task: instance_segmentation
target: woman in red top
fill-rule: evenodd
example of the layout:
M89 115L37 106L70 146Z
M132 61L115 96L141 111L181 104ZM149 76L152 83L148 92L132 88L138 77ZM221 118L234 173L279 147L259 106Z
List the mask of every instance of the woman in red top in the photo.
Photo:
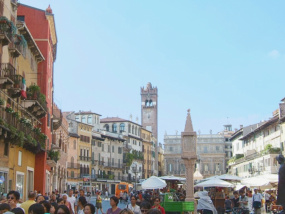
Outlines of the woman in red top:
M161 214L165 214L165 209L161 206L160 205L160 198L159 197L155 197L154 202L154 207L153 205L152 209L157 209L161 211Z

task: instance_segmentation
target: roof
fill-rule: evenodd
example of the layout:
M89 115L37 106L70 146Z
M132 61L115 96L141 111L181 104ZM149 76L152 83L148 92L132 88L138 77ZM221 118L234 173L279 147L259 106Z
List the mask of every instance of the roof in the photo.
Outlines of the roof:
M90 114L95 114L99 116L103 116L97 113L95 113L91 111L78 111L80 112L76 112L75 115L79 115Z
M242 128L238 130L234 133L233 134L229 139L231 141L240 135L244 134L243 133L243 128Z
M75 133L69 133L69 136L72 137L79 138L79 135Z
M277 115L273 117L267 121L256 124L249 126L245 127L244 130L243 137L239 140L243 140L249 137L255 133L267 127L275 122L277 122L279 118L279 116Z
M97 136L92 135L92 139L96 139L102 141L104 141L104 138Z
M124 119L117 117L108 117L106 118L100 119L101 124L102 123L117 122L129 122L135 124L139 126L141 126L141 125L132 121Z
M102 134L103 139L104 138L108 138L108 139L122 141L122 142L127 141L125 139L114 137L106 135L104 135Z

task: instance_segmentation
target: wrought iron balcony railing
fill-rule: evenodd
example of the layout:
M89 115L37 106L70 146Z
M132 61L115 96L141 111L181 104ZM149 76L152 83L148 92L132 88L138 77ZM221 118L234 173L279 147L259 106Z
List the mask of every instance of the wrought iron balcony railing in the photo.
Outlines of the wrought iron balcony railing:
M0 120L1 130L0 135L4 134L4 136L9 137L12 144L16 144L32 152L36 153L40 151L41 149L45 149L45 143L46 137L41 131L38 127L41 123L30 113L20 104L16 102L7 94L2 90L0 90Z

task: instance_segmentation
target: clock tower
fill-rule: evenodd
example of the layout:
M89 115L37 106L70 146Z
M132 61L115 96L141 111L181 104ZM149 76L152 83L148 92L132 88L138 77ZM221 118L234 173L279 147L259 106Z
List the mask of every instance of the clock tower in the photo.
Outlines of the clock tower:
M143 128L144 128L152 132L157 141L157 124L158 126L157 119L157 108L158 102L157 104L158 98L157 91L157 87L152 87L152 84L149 82L146 87L147 88L142 87L141 90L141 120Z

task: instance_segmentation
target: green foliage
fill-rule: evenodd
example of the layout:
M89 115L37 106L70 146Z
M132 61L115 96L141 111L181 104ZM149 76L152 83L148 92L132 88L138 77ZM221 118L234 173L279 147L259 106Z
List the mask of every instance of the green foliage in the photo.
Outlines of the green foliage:
M40 133L41 135L41 128L34 127L33 130L33 132L39 135Z
M25 136L24 132L20 131L18 134L17 138L18 142L18 145L22 147L23 147L25 140Z
M279 154L281 151L281 149L277 147L273 147L271 144L267 144L264 149L263 151L262 149L261 153L260 151L261 155L270 154Z
M1 106L4 105L5 101L1 98L0 99L0 104Z
M50 150L46 153L49 155L47 156L51 158L50 159L55 161L56 163L59 159L60 157L60 152L58 151Z
M128 167L130 167L133 161L134 157L135 156L131 153L125 153L124 156L124 161Z
M20 117L19 113L17 112L13 112L12 115L14 117L17 119L21 118Z
M13 113L14 112L12 108L7 106L5 109L6 112L9 113Z
M228 162L228 164L234 163L235 161L239 159L244 157L244 154L237 154L231 158Z
M40 87L34 84L32 85L30 85L27 89L27 91L31 92L33 94L36 92L40 92Z
M114 179L114 175L110 174L112 175L108 175L109 180L110 179Z
M40 101L41 103L45 103L46 101L46 96L45 95L41 93L40 96Z
M133 159L138 160L143 160L144 159L143 154L143 153L139 151L134 150L132 151L133 157Z

